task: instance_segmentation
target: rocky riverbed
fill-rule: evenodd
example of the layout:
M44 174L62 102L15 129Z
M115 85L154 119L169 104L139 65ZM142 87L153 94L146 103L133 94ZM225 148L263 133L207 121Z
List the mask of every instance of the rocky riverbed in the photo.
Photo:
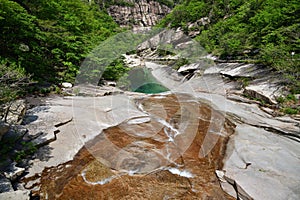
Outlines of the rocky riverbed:
M0 178L0 199L159 199L271 199L300 199L300 179L297 174L300 170L299 154L300 126L299 116L282 116L276 110L276 96L284 92L284 87L274 73L254 64L228 63L216 63L205 60L211 56L204 56L204 60L181 66L176 70L168 65L176 56L161 57L152 51L147 51L147 45L152 45L163 37L156 37L145 45L140 45L139 54L125 57L132 67L142 65L149 70L161 85L165 86L169 91L157 94L144 94L117 89L112 82L105 86L79 85L64 90L68 96L54 96L27 99L30 105L25 113L24 106L13 106L13 111L19 113L15 119L15 132L11 131L8 124L1 124L4 139L9 136L18 136L20 142L29 141L38 148L34 155L17 163L10 163L9 157L2 166L6 166Z
M204 199L214 198L225 199L234 199L221 190L215 170L221 170L223 165L222 159L225 155L225 147L229 137L233 133L234 125L228 121L221 125L223 129L221 133L213 133L211 141L207 141L207 132L217 127L211 125L217 121L222 121L222 113L214 113L211 107L204 103L198 102L188 95L183 95L157 95L142 98L136 102L147 116L134 117L110 128L105 129L102 133L91 140L76 154L73 160L54 167L46 168L40 175L39 189L34 193L44 199L126 199L130 198L137 199L163 199L170 198L181 199L185 198ZM213 147L212 151L205 157L198 157L202 153L201 146L204 143ZM33 179L29 178L24 181L30 183Z

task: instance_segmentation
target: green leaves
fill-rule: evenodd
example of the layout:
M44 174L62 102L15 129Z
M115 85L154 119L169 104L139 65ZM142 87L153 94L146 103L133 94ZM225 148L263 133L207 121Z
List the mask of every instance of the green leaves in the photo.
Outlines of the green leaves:
M120 79L123 75L127 73L130 69L124 64L122 59L118 59L116 60L108 66L106 67L104 72L102 76L105 80L109 80L116 81Z
M208 10L206 10L206 4L202 1L197 1L193 0L185 4L181 4L175 7L169 15L164 19L160 23L161 26L165 26L169 24L170 24L171 27L175 27L182 26L182 27L186 26L187 21L188 22L194 22L202 17L206 16Z
M114 34L117 25L113 22L112 18L102 11L94 4L88 4L80 0L37 0L33 1L25 0L20 4L7 0L0 0L0 45L4 51L1 51L0 56L7 58L13 62L18 63L29 73L33 74L34 79L44 82L48 82L73 81L78 71L80 64L91 49L101 41ZM22 47L26 47L26 51Z
M25 70L14 63L12 63L8 64L8 61L0 57L0 62L1 60L0 67L0 105L15 99L16 98L23 92L25 91L24 89L30 82L29 76L27 76Z
M201 31L196 40L209 52L221 57L221 59L256 60L277 70L284 74L294 91L300 91L300 68L299 64L300 44L300 6L299 1L295 0L287 1L289 0L240 0L228 1L214 0L196 1L190 0L176 6L174 10L161 22L160 26L169 25L172 27L180 27L187 32L196 29ZM187 26L203 17L208 17L211 22L207 25L199 25L191 29ZM290 54L294 52L293 58Z

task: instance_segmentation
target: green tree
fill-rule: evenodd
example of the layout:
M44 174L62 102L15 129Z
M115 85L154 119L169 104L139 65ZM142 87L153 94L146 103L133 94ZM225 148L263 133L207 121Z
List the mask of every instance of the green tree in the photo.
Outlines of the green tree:
M1 34L0 39L2 50L0 56L18 64L19 66L24 68L26 72L32 74L34 79L39 80L40 82L44 81L56 83L62 81L73 81L78 71L80 64L91 49L101 41L115 33L117 26L108 14L100 10L96 4L89 4L79 0L43 0L29 1L31 0L18 1L0 0L0 16Z

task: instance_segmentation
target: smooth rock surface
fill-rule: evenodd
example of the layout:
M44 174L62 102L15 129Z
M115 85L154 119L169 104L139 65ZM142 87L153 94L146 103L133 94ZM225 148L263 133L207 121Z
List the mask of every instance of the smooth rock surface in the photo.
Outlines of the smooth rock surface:
M249 77L256 78L261 75L260 73L264 72L266 69L264 67L253 64L235 63L219 63L217 67L221 69L220 72L223 75L231 77Z
M0 199L7 200L29 200L30 198L30 192L28 191L17 190L17 191L8 192L4 193L0 193Z
M35 141L43 142L45 145L48 141L49 145L42 147L37 153L33 165L29 168L29 172L25 177L30 177L43 171L47 167L55 166L64 163L73 159L76 154L84 145L88 141L96 136L105 128L116 125L124 121L135 117L146 116L146 114L139 111L134 105L131 99L128 97L120 95L121 96L94 97L72 97L48 99L44 102L45 106L37 106L28 112L29 115L34 115L36 120L26 125L30 133L35 133L42 128L43 132ZM56 133L52 130L57 130L60 131Z
M150 120L144 117L134 117L134 119L144 119L137 123L127 123L133 120L125 121L116 126L106 129L83 147L73 160L57 167L48 168L42 171L40 189L33 195L40 195L41 199L79 199L88 197L92 199L164 199L168 198L177 199L208 199L213 198L224 199L233 199L221 190L214 170L222 168L222 160L228 136L233 133L233 125L227 121L225 122L222 114L215 111L205 104L195 101L191 96L183 94L175 95L156 95L139 99L136 103L140 110L149 115ZM205 148L211 148L209 153L205 152Z
M299 199L300 195L300 182L298 174L300 170L300 163L299 156L300 154L299 143L267 131L264 131L258 128L247 125L238 125L235 134L230 140L228 146L227 153L230 152L226 160L223 170L226 171L225 175L237 181L237 182L249 195L255 199L272 199L276 200L285 199ZM249 166L245 165L249 162Z
M241 194L245 194L243 199L260 199L264 200L285 199L300 199L299 188L300 177L298 176L300 163L299 159L300 139L300 122L290 117L275 117L259 108L259 105L254 102L245 102L227 99L228 92L234 89L235 85L219 77L218 66L213 69L208 69L209 73L205 73L205 75L182 83L174 81L172 85L176 87L176 91L185 91L186 93L193 94L196 98L209 103L215 109L227 114L225 116L237 125L235 134L231 135L226 152L227 156L224 160L225 164L222 170L226 171L224 175L228 180L223 179L222 185L225 191L236 197L242 198ZM156 73L154 71L153 75L161 80L170 78L166 72ZM151 68L156 68L154 64L150 64ZM238 191L234 188L237 187Z
M202 76L194 76L188 80L178 72L165 65L161 65L151 62L144 62L145 66L151 69L154 77L171 90L168 92L151 96L126 92L122 95L115 95L96 97L91 91L91 96L48 99L41 108L48 106L52 116L63 112L62 116L72 116L72 121L59 120L50 126L59 129L56 139L40 150L25 180L25 187L32 189L35 195L40 195L42 199L50 198L55 199L83 198L87 196L95 198L138 199L163 199L173 198L208 199L212 198L225 199L261 199L265 200L298 199L300 178L297 174L299 170L300 121L289 117L275 117L270 110L263 109L254 101L249 101L233 96L242 94L233 80L223 78L225 72L236 77L256 78L260 75L255 73L252 65L230 66L229 70L216 65L205 70ZM159 37L140 47L145 48L160 41ZM45 111L36 112L35 116L45 116ZM223 188L231 197L220 190L220 183Z
M256 99L259 99L269 104L277 104L276 98L284 94L284 88L282 84L282 81L278 74L276 74L266 67L253 64L233 63L219 63L213 68L207 70L206 73L217 72L223 75L232 79L241 79L241 81L244 81L244 94Z
M263 100L264 101L267 103L273 104L277 104L276 98L283 95L282 94L283 87L280 81L272 79L271 80L268 76L267 78L260 79L253 81L247 86L246 85L244 93L249 95L252 97Z

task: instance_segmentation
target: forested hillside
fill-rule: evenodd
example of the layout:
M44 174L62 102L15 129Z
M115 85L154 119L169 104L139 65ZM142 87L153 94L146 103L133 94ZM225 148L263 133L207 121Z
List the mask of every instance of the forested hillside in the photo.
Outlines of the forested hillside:
M7 83L16 83L16 80L30 80L27 78L30 74L32 80L41 83L59 83L63 81L73 81L76 74L82 61L90 50L101 41L112 35L117 31L118 27L111 17L100 9L97 4L85 2L81 0L33 0L35 1L28 0L20 1L0 0L0 23L1 31L0 38L1 52L0 54L1 68L0 76L3 78L1 87L6 89L1 90L1 101L5 101L4 97L13 96L24 82L18 81L11 90L7 87Z
M102 41L118 32L122 31L108 14L106 9L111 5L131 6L134 1L129 0L27 0L0 0L0 43L1 47L0 58L0 85L1 89L0 96L0 102L4 102L18 95L19 90L31 82L37 82L41 84L58 84L64 81L74 81L80 65L90 50ZM248 1L242 0L227 1L217 0L212 1L208 0L175 0L156 0L159 2L170 7L176 7L158 26L175 28L180 27L187 33L196 32L195 38L209 52L224 60L240 60L238 61L260 63L273 68L283 74L291 87L291 92L300 93L300 67L299 63L300 43L299 37L300 15L300 3L296 0L252 0Z
M134 1L122 0L21 0L0 0L0 43L1 47L0 58L0 85L1 89L0 96L0 102L5 102L15 98L23 88L28 88L29 83L35 82L39 85L57 85L65 81L72 82L74 81L80 65L90 50L102 41L116 33L122 31L112 18L107 14L107 8L112 5L132 6ZM173 7L177 1L167 0L158 0L159 3Z
M300 42L299 38L300 30L300 6L299 1L295 0L236 0L232 1L216 0L204 0L200 1L196 0L188 0L183 3L176 6L172 12L161 22L160 26L164 27L169 26L173 28L180 27L187 33L192 32L198 32L196 39L208 52L218 56L222 59L227 60L241 60L247 62L254 62L263 64L272 67L282 73L293 86L291 89L294 93L300 93L300 55Z

